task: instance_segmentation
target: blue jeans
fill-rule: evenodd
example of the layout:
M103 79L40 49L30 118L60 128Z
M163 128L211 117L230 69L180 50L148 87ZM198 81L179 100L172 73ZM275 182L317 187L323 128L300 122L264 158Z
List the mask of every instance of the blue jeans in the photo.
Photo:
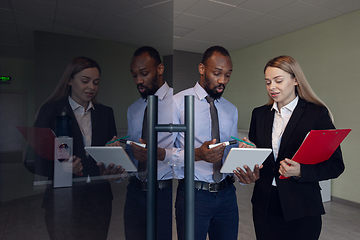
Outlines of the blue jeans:
M210 240L236 240L238 236L238 226L239 218L235 186L232 184L226 188L216 193L203 190L194 189L195 193L195 240L205 240L208 232ZM179 183L175 205L176 209L176 220L177 224L178 240L184 240L184 184Z

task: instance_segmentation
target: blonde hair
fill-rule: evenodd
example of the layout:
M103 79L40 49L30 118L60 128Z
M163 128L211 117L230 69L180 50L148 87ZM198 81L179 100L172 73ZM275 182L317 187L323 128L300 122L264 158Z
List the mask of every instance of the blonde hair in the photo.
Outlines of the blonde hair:
M85 57L77 57L70 61L65 70L57 86L54 91L50 96L43 104L43 105L47 103L55 102L61 99L70 95L71 93L71 86L67 84L74 76L76 74L87 68L96 68L99 70L99 74L101 74L101 70L99 65L93 60L89 58ZM96 98L97 93L92 99L92 102L97 103Z
M268 67L275 67L280 69L290 74L292 78L296 78L298 85L294 88L298 96L306 101L311 102L317 105L326 107L328 111L330 117L333 122L334 120L333 116L330 110L326 105L315 93L312 89L305 76L298 62L292 57L283 55L284 56L279 56L270 60L266 65L264 69L264 74ZM273 105L274 101L269 94L269 100L268 105Z

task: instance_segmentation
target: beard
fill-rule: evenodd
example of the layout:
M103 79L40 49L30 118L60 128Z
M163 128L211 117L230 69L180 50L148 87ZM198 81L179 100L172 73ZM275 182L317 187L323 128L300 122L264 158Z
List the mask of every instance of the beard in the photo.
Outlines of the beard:
M140 94L143 99L147 99L147 96L150 95L154 95L156 93L157 89L155 86L153 88L149 89L149 88L144 86L141 84L139 84L138 87L139 89L140 87L145 89L145 91L144 92L140 92Z
M220 84L216 86L215 86L212 88L210 88L210 80L206 77L206 73L205 75L205 81L206 83L204 87L205 90L211 98L215 99L219 99L222 95L225 89L225 85L224 84ZM220 87L223 88L223 91L219 93L216 89Z
M160 87L157 84L157 76L152 79L151 84L148 85L150 86L145 86L142 84L138 84L137 86L138 90L141 88L145 89L144 93L139 91L140 94L143 99L147 99L147 96L150 95L154 95L158 89ZM149 88L150 87L152 88Z

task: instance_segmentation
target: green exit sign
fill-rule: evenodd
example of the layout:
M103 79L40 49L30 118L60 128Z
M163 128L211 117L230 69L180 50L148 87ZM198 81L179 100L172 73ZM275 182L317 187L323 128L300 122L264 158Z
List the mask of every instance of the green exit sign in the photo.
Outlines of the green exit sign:
M11 81L11 77L7 76L0 76L0 83L8 83L8 85Z

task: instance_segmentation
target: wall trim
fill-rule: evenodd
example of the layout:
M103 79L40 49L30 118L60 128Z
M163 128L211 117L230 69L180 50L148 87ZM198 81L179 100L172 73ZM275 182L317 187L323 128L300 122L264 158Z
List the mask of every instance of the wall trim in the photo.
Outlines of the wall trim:
M360 203L355 202L340 198L332 196L331 199L334 202L339 203L352 207L359 209L360 209Z

